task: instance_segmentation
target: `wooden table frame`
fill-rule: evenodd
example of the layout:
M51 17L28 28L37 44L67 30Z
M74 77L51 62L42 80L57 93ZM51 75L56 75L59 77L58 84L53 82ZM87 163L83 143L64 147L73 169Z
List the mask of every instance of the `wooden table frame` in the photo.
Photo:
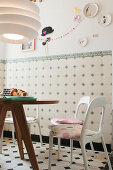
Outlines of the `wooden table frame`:
M22 140L24 141L25 145L29 158L30 161L32 166L33 170L39 170L38 163L36 159L36 158L32 142L28 126L26 119L26 118L23 106L25 104L29 105L30 104L57 104L59 101L52 100L50 101L45 100L45 101L12 101L2 101L1 99L0 104L0 136L1 136L3 129L5 119L7 111L11 111L12 113L15 129L16 133L17 141L19 149L20 156L23 161L24 159L23 145Z

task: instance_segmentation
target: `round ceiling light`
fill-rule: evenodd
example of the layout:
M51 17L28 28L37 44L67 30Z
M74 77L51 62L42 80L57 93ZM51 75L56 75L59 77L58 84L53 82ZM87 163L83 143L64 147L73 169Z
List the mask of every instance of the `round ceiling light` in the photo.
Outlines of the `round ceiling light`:
M38 6L34 3L28 0L1 0L0 3L0 40L5 42L17 44L25 43L37 37L38 35L38 30L39 30L41 26L40 23L39 10Z

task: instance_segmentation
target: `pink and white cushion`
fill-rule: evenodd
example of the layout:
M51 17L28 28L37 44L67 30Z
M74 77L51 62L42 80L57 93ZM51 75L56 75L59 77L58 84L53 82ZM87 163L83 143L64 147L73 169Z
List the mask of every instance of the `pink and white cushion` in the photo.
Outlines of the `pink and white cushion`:
M83 122L77 119L73 118L55 118L51 120L52 124L78 124L82 125L83 123Z
M53 133L55 137L56 136L60 138L75 139L80 138L82 129L83 126L79 124L67 125L69 124L65 124L61 125L55 125L49 126L49 127ZM95 132L90 130L86 129L86 135L90 136L95 134Z

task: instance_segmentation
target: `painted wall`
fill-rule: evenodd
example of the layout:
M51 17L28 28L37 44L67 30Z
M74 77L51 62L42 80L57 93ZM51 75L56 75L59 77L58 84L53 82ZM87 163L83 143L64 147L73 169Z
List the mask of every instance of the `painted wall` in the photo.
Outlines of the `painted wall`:
M5 85L6 77L5 76L6 66L5 62L6 58L6 44L2 42L0 42L0 91L2 91L2 90Z
M39 32L39 36L36 41L36 51L32 52L21 52L21 48L20 45L17 45L7 44L7 48L6 53L7 58L15 58L34 57L50 55L65 54L69 54L79 52L83 52L103 50L112 50L113 48L113 23L112 23L108 26L105 27L98 24L97 20L100 15L104 15L109 13L113 18L113 9L112 11L113 1L111 0L99 0L92 1L92 2L96 2L99 6L99 11L97 15L93 18L86 18L83 14L83 9L86 4L91 2L91 1L85 0L78 1L78 0L46 0L48 1L44 0L40 4L38 0L37 3L40 9L40 19L42 27ZM46 53L47 47L43 46L42 45L42 41L38 39L44 38L51 37L51 39L55 39L69 32L70 32L70 30L78 24L72 20L75 18L75 11L74 7L80 9L80 13L79 14L81 15L82 21L70 34L62 38L55 40L52 41L48 43L48 53ZM42 28L46 27L51 25L54 30L54 31L51 35L47 35L46 37L41 36L42 30ZM78 44L78 40L83 37L87 37L88 39L88 43L86 47L82 47ZM93 38L93 34L98 34L99 38Z
M6 53L7 49L6 51L7 46L6 43L0 42L0 59L4 59L2 60L6 59Z

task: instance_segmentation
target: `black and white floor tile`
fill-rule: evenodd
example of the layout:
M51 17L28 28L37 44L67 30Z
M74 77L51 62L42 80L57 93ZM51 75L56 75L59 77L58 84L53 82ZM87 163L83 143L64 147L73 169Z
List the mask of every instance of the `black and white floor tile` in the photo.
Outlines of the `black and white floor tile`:
M20 159L19 154L18 147L16 141L14 142L9 138L4 138L3 145L3 150L1 155L0 153L0 170L30 170L32 169L26 150L24 149L25 156L25 160L24 161ZM73 150L73 164L70 165L69 161L70 159L70 148L68 147L61 147L61 151L60 160L57 160L57 154L58 154L57 150L57 146L56 144L53 148L52 163L52 170L84 170L83 160L82 158L81 149L77 149L79 148ZM42 147L39 142L33 142L33 144L35 151L36 157L39 165L39 169L42 170L47 170L48 168L48 159L49 145L44 143ZM106 161L104 152L96 152L96 156L95 160L93 156L91 150L87 150L87 154L89 165L89 169L92 170L99 170L103 169L104 166L105 168Z

